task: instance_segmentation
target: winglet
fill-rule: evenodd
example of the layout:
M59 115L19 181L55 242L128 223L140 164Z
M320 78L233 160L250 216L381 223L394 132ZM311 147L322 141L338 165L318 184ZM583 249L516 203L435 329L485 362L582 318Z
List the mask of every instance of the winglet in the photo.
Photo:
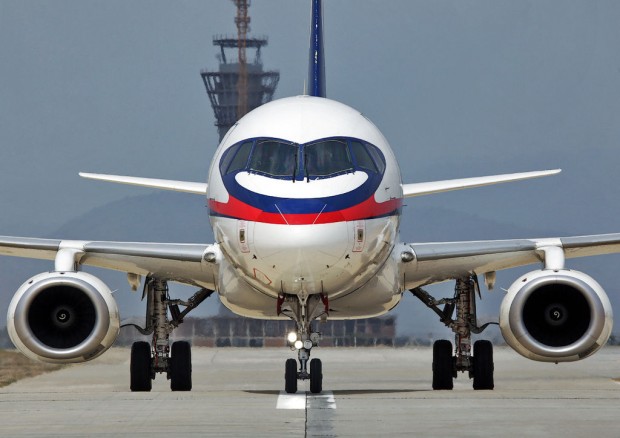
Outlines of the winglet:
M553 175L560 173L561 169L553 169L555 170L537 171L520 173L489 176L459 179L430 182L406 184L402 185L404 197L411 197L450 191L484 186L507 182L523 180Z
M312 13L311 32L310 47L309 70L308 80L309 90L309 96L326 97L325 74L324 48L323 45L323 28L322 5L322 0L312 0Z

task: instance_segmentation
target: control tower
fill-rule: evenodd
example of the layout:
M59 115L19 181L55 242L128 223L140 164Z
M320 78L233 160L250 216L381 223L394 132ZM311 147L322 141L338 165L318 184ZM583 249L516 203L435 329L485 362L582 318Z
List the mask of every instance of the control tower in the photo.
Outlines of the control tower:
M264 71L261 58L261 48L267 45L267 37L247 38L250 19L247 14L248 0L233 0L237 7L237 16L235 17L238 33L237 37L214 36L213 41L214 46L220 47L220 52L217 57L219 61L219 71L202 70L201 74L215 115L220 141L231 127L246 113L271 100L279 80L279 71ZM255 51L252 60L248 61L247 52L251 50Z

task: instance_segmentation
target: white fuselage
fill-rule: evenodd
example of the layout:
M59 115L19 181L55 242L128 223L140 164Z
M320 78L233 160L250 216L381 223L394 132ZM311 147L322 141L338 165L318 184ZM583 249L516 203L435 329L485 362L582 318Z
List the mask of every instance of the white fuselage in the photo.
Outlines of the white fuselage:
M330 318L355 318L382 314L398 303L401 291L397 262L390 257L397 238L402 200L402 192L399 168L387 141L375 126L357 111L340 103L323 98L300 96L271 102L247 114L226 135L215 154L210 171L207 196L215 239L224 255L219 273L221 301L235 312L250 317L277 317L276 302L279 294L297 295L304 299L311 294L323 294L328 297L331 309Z

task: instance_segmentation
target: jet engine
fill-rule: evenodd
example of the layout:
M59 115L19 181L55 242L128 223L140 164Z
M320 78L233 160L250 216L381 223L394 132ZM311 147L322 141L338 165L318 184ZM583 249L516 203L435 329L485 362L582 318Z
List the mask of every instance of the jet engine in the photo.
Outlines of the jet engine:
M589 356L598 350L607 342L612 330L612 309L608 298L601 286L593 279L584 273L568 270L537 270L524 275L512 284L500 307L500 326L502 334L508 344L519 353L527 358L539 361L554 362L576 361Z
M23 284L15 294L8 309L7 326L11 340L22 353L31 358L45 362L58 363L71 363L88 361L100 355L112 345L119 333L120 321L118 308L109 288L99 278L84 272L53 272L39 274Z

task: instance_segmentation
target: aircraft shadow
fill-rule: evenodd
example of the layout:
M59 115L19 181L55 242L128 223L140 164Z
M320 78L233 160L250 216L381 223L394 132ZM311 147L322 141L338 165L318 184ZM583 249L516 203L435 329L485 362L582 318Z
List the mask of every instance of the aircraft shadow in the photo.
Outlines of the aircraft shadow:
M389 394L397 394L401 393L403 394L433 391L430 389L360 389L358 390L336 390L330 391L335 396L366 395ZM274 390L244 390L242 391L249 394L264 395L279 395L282 391ZM308 391L298 391L299 394L303 393Z
M382 394L402 394L424 392L432 391L433 390L421 389L361 389L357 390L336 390L332 391L335 397L337 395L343 396L352 395L359 395Z

